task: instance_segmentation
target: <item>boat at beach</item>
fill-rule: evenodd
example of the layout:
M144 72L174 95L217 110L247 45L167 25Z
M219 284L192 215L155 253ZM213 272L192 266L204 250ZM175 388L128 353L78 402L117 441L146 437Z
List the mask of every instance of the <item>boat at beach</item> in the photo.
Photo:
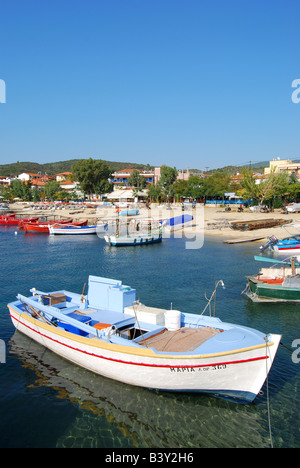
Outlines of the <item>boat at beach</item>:
M267 258L257 256L253 257L258 261L271 262L274 264L270 267L260 269L258 275L247 276L247 285L244 293L254 302L300 302L300 265L297 258L293 257L281 261L277 260L277 261Z
M38 217L30 218L16 218L16 214L12 214L10 215L4 215L0 216L0 225L13 226L19 226L21 229L25 222L34 222L38 221L39 218Z
M271 218L273 219L254 220L242 221L234 221L230 223L230 227L235 230L247 231L251 230L267 228L284 225L292 222L292 220L280 219L275 219Z
M134 386L164 391L189 392L200 392L244 403L253 401L261 389L273 364L281 338L279 334L268 334L243 326L224 322L214 316L198 315L192 313L148 307L136 300L136 290L117 280L93 276L89 276L87 294L74 293L66 290L42 291L32 288L28 297L18 293L16 300L8 304L11 319L17 330L64 358L97 374ZM210 299L215 295L219 280Z
M50 233L49 228L50 225L55 224L63 225L68 224L72 224L73 220L74 219L69 219L65 220L56 221L38 222L24 222L23 225L23 229L25 233L44 234L48 234Z
M120 217L125 216L123 217L130 216L135 216L139 214L139 210L137 209L128 209L130 210L125 210L119 211L117 212Z
M272 251L277 253L288 254L292 255L295 254L300 253L300 234L296 234L298 235L289 236L280 240L274 235L270 237L268 242L259 248L262 252L268 249Z
M75 223L72 225L50 225L49 228L50 235L86 235L93 234L102 233L106 231L108 227L107 223L96 225L78 225Z
M133 219L126 225L126 233L120 234L122 231L117 219L117 223L115 232L111 234L106 234L104 237L105 242L110 246L132 246L147 245L151 244L160 243L162 239L163 228L159 221L151 219L143 219L139 220Z
M193 217L192 215L186 214L181 214L183 215L176 216L162 221L162 224L165 230L170 232L181 229L188 226L192 223Z

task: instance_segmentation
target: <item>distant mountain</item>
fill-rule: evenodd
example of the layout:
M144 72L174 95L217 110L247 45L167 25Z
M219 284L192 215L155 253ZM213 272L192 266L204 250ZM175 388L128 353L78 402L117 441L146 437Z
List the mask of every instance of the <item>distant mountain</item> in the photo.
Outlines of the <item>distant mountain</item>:
M72 167L81 159L71 159L73 160L62 161L51 163L40 164L32 162L18 162L10 164L0 165L0 176L14 177L24 172L37 173L41 172L43 174L54 175L59 173L72 171ZM114 171L119 171L128 168L132 168L142 170L153 170L154 166L136 163L124 162L119 162L103 161ZM228 172L233 175L238 171L241 171L245 166L250 167L250 161L249 164L240 166L229 165L224 167L207 171L209 174L217 171L224 172ZM265 167L269 167L269 161L263 161L261 162L251 163L251 168L258 172L263 172ZM197 169L190 169L190 172L203 172ZM294 162L299 162L299 160L294 160Z
M43 174L54 175L59 173L72 171L72 166L74 166L79 159L71 159L73 160L61 161L53 163L48 163L42 164L31 162L18 162L10 164L0 165L0 176L4 176L13 177L18 175L24 172L35 173L41 172ZM142 170L152 170L153 166L135 163L123 163L119 162L103 161L114 171L119 171L128 167L137 169Z

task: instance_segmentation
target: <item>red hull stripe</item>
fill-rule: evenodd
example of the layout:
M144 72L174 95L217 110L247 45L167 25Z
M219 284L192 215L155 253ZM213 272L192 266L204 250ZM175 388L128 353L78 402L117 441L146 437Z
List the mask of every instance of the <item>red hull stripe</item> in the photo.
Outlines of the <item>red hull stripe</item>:
M268 356L264 356L243 360L231 361L215 363L210 364L188 365L171 365L153 364L133 362L129 361L125 361L91 353L82 350L71 346L54 339L35 330L26 324L17 319L13 317L15 320L27 328L43 337L48 339L52 341L75 351L80 352L86 355L106 360L124 364L158 368L182 368L184 369L188 368L209 367L219 366L233 364L237 364L256 361L268 359Z

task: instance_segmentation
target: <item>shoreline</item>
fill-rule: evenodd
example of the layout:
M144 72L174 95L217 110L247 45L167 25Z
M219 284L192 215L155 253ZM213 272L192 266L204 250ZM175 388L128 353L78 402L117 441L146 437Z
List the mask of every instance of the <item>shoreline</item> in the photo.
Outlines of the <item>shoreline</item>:
M140 210L139 214L129 218L140 219L144 218L163 219L178 216L183 214L192 215L194 218L191 225L185 227L184 231L191 240L193 235L200 234L217 237L225 241L247 240L255 242L265 242L270 236L274 235L279 239L300 233L300 213L296 213L282 214L280 209L270 213L252 212L247 208L242 212L238 212L236 207L231 208L230 212L221 207L201 206L194 209L190 208L182 211L181 205L173 205L170 207L153 205L148 209L143 206L139 208ZM116 219L116 206L99 206L94 208L81 206L77 209L76 206L59 208L52 210L31 209L22 203L13 203L9 205L9 212L16 212L17 216L24 217L46 216L53 219L73 218L76 221L88 219L88 224L95 224L99 221ZM235 230L230 227L230 222L243 221L268 220L270 219L279 219L286 220L286 224L269 228L263 228L247 231Z

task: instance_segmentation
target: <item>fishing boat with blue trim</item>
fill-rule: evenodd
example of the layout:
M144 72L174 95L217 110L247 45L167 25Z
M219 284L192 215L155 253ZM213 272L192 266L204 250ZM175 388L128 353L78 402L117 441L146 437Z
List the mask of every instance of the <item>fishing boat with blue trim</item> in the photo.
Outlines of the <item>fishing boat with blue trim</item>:
M119 246L139 246L159 243L162 241L163 231L163 227L160 222L150 218L148 219L133 219L128 223L120 223L118 219L116 221L116 230L112 233L107 233L104 237L105 242L110 246L118 247Z
M42 291L32 288L28 297L18 293L16 300L8 304L11 318L16 329L62 357L97 374L131 385L164 391L187 392L200 392L244 403L253 401L261 389L273 364L281 338L279 334L269 334L243 326L224 322L212 315L196 314L174 310L168 310L145 306L136 300L136 290L118 280L93 276L89 276L87 294L70 292L66 290ZM218 286L221 282L217 282L208 304L210 304Z

